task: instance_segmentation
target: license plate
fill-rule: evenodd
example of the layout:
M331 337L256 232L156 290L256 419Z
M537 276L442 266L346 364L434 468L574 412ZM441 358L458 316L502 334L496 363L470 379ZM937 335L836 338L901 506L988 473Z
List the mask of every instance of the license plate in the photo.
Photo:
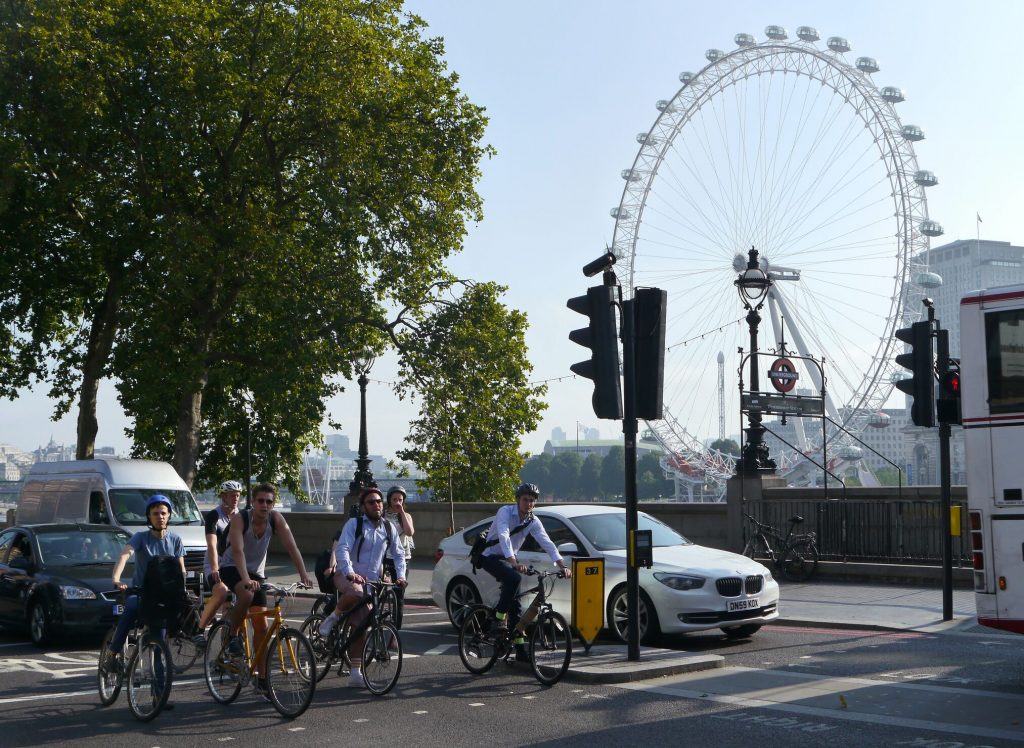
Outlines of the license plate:
M755 598L751 598L751 599L728 601L728 605L727 610L730 612L747 610L759 608L758 600Z
M120 616L124 611L124 604L115 604L113 607L113 615Z

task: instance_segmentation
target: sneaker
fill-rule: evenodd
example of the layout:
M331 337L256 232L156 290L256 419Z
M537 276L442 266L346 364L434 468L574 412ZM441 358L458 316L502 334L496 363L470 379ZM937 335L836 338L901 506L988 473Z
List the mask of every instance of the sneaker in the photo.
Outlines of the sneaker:
M124 666L122 653L116 653L108 649L105 653L103 666L106 672L119 676L124 674Z
M516 645L515 650L515 662L520 663L530 663L530 658L525 646L523 645Z
M361 670L354 670L353 668L346 686L356 688L363 688L366 686L364 678Z
M200 650L205 650L207 643L207 639L205 633L201 632L192 637L191 641L196 648Z
M330 634L337 620L337 619L332 616L328 616L319 626L318 631L321 637L327 638Z
M239 657L244 656L244 645L240 635L233 636L227 645L226 650L227 654L232 657Z

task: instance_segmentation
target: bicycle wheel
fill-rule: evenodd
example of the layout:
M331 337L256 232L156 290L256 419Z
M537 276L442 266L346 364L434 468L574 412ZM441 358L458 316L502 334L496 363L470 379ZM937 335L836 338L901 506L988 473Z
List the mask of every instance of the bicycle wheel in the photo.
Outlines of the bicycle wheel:
M325 617L322 613L309 615L300 626L300 631L308 640L312 648L316 663L316 681L321 681L325 676L333 663L332 649L327 638L320 634L319 629Z
M97 673L97 684L101 704L105 707L111 705L117 698L122 688L125 665L124 651L108 660L106 655L116 630L116 624L106 632L100 649Z
M791 581L800 582L808 580L815 572L819 563L818 550L811 540L799 540L789 549L779 566L784 577Z
M765 536L761 532L748 538L747 542L741 554L755 560L762 561L771 558L770 547Z
M463 664L471 673L479 675L485 673L494 665L499 653L499 648L493 629L493 612L488 606L480 604L472 607L464 616L459 632L459 655Z
M400 675L402 666L402 649L398 632L392 623L385 621L372 627L366 636L362 656L362 673L368 689L374 695L381 696L389 692L395 685Z
M287 718L295 718L302 714L308 707L314 695L317 679L317 664L311 644L301 632L293 628L284 628L269 645L266 676L269 696L274 706L281 715Z
M563 677L570 664L572 651L571 632L565 620L559 613L547 612L540 616L534 626L529 643L529 652L531 664L534 674L540 683L547 686L554 685Z
M230 656L226 650L230 637L230 624L226 621L219 621L210 630L204 655L204 670L206 683L212 696L218 703L229 704L237 698L242 686L241 669L245 664Z
M199 655L199 650L193 642L191 638L180 631L177 635L168 639L168 644L175 674L180 675L189 669L196 661Z
M380 597L380 602L383 612L388 617L387 620L397 627L398 615L398 600L394 587L385 587L382 591Z
M170 651L165 641L152 639L142 643L129 664L127 676L127 691L129 706L135 717L140 721L147 722L155 718L166 704L170 694L173 676L173 668L170 657Z

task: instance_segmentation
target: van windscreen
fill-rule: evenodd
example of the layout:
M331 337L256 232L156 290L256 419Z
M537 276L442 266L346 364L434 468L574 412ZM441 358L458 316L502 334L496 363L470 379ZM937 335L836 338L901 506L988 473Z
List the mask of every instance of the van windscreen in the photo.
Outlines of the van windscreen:
M188 491L161 489L122 489L109 490L109 498L111 507L118 524L147 526L145 507L151 496L159 494L168 497L172 505L170 525L200 524L203 520L192 496Z

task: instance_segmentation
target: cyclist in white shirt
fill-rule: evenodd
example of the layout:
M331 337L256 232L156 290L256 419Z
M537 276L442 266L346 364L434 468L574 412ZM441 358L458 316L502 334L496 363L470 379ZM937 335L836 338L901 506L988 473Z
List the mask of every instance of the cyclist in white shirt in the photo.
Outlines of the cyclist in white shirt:
M533 509L539 497L539 488L534 484L524 483L516 490L516 504L500 507L487 533L489 541L496 538L497 542L483 551L482 568L493 576L500 584L500 597L495 607L498 626L513 628L517 625L521 614L521 606L517 597L522 579L519 572L526 572L527 566L519 562L516 555L528 535L532 535L538 543L564 572L565 577L571 577L571 572L548 535L541 521L534 518ZM529 662L525 649L525 638L519 635L515 640L517 662Z

